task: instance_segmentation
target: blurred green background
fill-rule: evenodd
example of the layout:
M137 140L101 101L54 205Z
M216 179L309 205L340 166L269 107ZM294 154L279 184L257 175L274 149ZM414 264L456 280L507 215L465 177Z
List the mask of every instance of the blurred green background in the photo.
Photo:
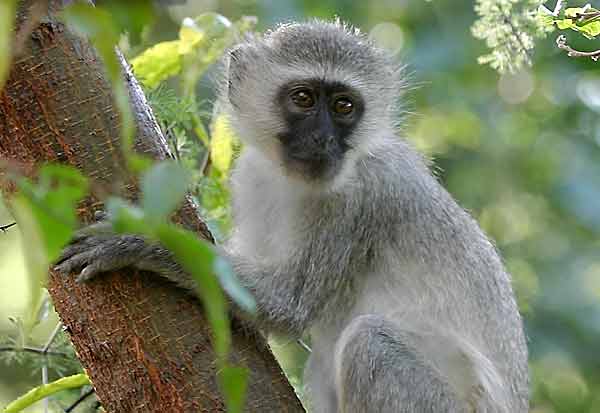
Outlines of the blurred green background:
M466 209L470 210L497 245L513 278L519 304L526 321L532 378L532 411L539 413L566 412L600 412L600 116L600 66L595 62L570 59L555 48L552 37L538 44L533 67L513 75L501 75L477 63L477 57L487 52L482 42L473 38L469 29L476 18L471 0L388 0L372 1L326 0L284 1L272 0L189 0L185 4L164 9L141 43L129 45L125 50L130 57L156 42L175 39L182 18L213 10L235 21L243 15L257 16L259 32L282 21L340 17L372 35L407 65L412 87L404 97L407 115L402 132L435 161L437 176ZM28 288L17 227L0 234L0 337L13 334L14 326L8 318L22 316L28 312ZM0 357L0 406L40 382L40 366L33 361L9 362ZM294 382L298 385L304 353L283 343L280 351ZM34 330L33 342L44 343L57 321L52 314ZM211 77L215 69L198 84L198 92L208 110L213 97ZM0 205L0 225L13 221L8 211Z

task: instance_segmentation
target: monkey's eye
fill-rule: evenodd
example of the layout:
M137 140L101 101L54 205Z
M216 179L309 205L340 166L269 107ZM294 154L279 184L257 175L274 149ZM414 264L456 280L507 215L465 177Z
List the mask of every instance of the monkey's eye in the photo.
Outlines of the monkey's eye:
M304 109L308 109L314 106L315 102L314 97L312 93L309 89L300 89L293 92L290 96L293 103L297 106Z
M341 97L337 99L336 99L333 106L333 109L337 114L346 115L350 114L354 110L354 106L353 101L346 97Z

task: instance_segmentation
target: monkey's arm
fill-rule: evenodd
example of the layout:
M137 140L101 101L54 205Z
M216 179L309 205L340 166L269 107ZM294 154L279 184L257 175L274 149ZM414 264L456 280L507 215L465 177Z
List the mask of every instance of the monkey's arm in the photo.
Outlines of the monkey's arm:
M187 290L193 291L196 287L194 280L177 263L169 251L157 244L148 242L144 238L135 235L97 234L92 231L84 230L82 234L76 236L70 245L64 249L61 256L55 265L55 270L66 275L75 272L79 272L77 281L87 281L99 274L130 266L140 270L153 272Z
M251 259L220 251L231 263L237 276L256 298L258 310L257 323L264 328L296 335L307 329L308 325L322 314L326 313L337 297L345 295L347 299L339 301L349 304L352 285L351 275L359 273L372 258L370 226L357 224L362 221L349 216L336 222L324 220L297 252L278 264L255 263ZM79 272L78 280L86 281L101 273L129 266L155 273L187 290L194 291L197 286L189 275L178 265L169 251L156 244L149 243L139 236L131 235L116 235L110 233L84 230L64 251L57 263L56 270L64 274Z

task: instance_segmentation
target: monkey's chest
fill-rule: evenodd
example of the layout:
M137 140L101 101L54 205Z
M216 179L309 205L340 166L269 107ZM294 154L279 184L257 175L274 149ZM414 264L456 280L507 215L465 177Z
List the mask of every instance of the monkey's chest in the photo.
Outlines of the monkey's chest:
M293 208L266 208L262 205L247 213L236 222L236 235L238 248L243 255L270 261L276 261L289 256L300 247L303 230Z

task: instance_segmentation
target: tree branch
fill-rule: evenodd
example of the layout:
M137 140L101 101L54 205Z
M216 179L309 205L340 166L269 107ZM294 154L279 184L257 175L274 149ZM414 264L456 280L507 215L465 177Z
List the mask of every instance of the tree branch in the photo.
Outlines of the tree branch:
M107 411L123 413L144 412L224 412L225 408L216 377L215 354L211 344L211 333L201 307L194 297L155 276L124 269L90 283L78 284L71 278L51 274L47 284L55 309L68 330L78 356L96 390L97 396ZM46 162L60 162L78 167L93 183L95 193L124 194L134 202L138 193L138 183L128 167L120 146L120 114L115 107L112 89L101 60L89 41L72 32L57 20L56 15L67 0L48 0L49 9L27 39L21 54L14 62L4 88L0 93L0 157L20 167L24 174L35 177L38 166ZM249 335L233 330L230 362L248 367L249 372L246 411L297 413L304 411L292 388L260 335ZM123 70L137 129L135 149L157 160L173 157L143 93L131 71L125 64ZM188 196L174 217L175 221L209 240L211 236L193 199ZM82 222L91 222L95 211L103 207L97 197L90 197L78 206ZM16 32L27 22L29 9L36 0L20 0ZM0 183L8 197L14 189L0 169Z

